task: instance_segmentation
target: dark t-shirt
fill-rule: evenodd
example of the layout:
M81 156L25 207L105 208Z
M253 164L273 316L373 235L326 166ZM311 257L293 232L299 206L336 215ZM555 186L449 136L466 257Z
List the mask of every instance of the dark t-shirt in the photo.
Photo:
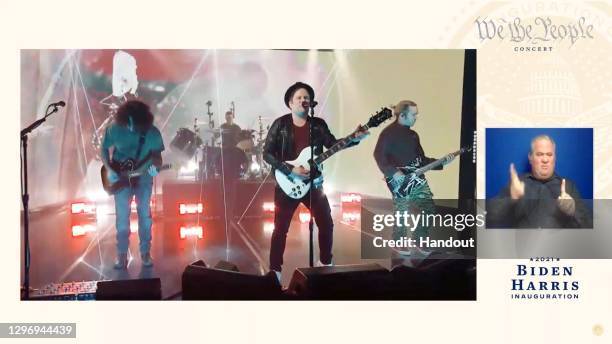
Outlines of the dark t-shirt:
M294 156L290 159L292 160L298 157L300 152L305 148L309 146L309 124L307 121L306 124L301 127L299 127L294 124L293 123L294 143L294 152L293 150Z
M510 185L506 186L495 198L487 201L487 228L494 228L504 227L509 228L593 228L593 218L592 209L586 205L574 183L566 178L566 192L575 200L575 212L573 216L569 216L562 212L558 205L558 198L561 192L561 183L563 178L555 174L551 178L544 180L537 179L530 172L518 177L525 184L524 195L520 200L511 200Z
M386 177L390 177L398 170L397 167L421 167L435 160L426 156L420 143L419 135L409 127L400 125L396 121L385 128L381 133L379 137L375 148L374 155L375 159L380 170ZM434 169L442 169L441 165L440 167Z
M237 124L230 124L224 123L219 126L223 130L222 137L222 143L224 147L233 147L237 145L241 129Z

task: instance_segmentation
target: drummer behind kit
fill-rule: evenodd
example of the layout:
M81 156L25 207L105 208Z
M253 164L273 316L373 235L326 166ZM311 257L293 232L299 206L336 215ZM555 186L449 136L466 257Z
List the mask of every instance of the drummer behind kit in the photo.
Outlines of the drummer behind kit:
M237 141L236 147L240 148L242 150L246 153L252 153L253 150L255 146L253 138L253 134L254 130L241 130L239 134L238 132L237 139L238 143Z
M240 175L242 179L263 179L270 171L270 167L263 160L262 150L266 132L262 123L263 118L259 115L259 131L251 130L239 130L220 128L214 128L214 123L210 109L212 102L207 102L209 121L209 128L198 128L196 119L193 130L186 128L180 128L171 142L169 147L178 154L183 162L189 161L195 157L199 162L197 178L205 179L212 179L220 177L222 172ZM221 146L217 141L218 137L231 144L231 147L225 145ZM200 131L211 140L203 140L200 136ZM225 171L224 168L235 169L237 171ZM255 132L259 136L255 144ZM232 139L228 139L227 135L232 135Z

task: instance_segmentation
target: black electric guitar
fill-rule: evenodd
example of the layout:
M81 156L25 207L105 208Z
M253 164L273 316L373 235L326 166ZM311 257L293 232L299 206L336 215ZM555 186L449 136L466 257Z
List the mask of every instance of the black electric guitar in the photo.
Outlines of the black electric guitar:
M106 166L102 166L100 173L101 173L101 179L104 190L111 196L123 188L130 186L137 182L138 177L147 172L147 170L152 163L150 157L139 164L136 164L133 159L128 159L120 163L113 162L113 169L118 172L119 179L115 182L111 182L108 177L108 171ZM157 169L160 171L172 168L171 164L166 164Z
M418 177L423 174L444 164L445 160L454 158L464 153L472 150L472 147L464 147L457 151L453 152L422 167L418 167L407 166L398 168L405 175L398 180L396 180L392 177L388 177L385 179L389 189L395 198L403 198L410 194L413 189L421 185L425 182L424 179Z

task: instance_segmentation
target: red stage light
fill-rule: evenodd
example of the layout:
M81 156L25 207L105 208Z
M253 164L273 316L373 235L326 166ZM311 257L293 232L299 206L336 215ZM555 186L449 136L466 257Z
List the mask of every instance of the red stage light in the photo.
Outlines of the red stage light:
M198 213L199 214L203 213L203 203L191 204L180 203L179 206L179 212L181 215L190 214L194 214Z
M354 222L358 220L360 220L360 212L342 212L342 217L343 221L348 222Z
M180 239L184 239L188 236L197 236L198 240L203 238L203 227L201 226L181 226L180 229Z
M361 198L362 200L361 194L355 193L345 193L341 194L341 203L361 203Z
M273 221L265 221L263 224L263 231L267 233L270 233L274 231L275 226Z
M76 202L78 203L72 203L71 206L71 213L74 214L81 214L79 213L88 214L96 214L96 207L95 203Z
M274 202L264 202L262 206L264 212L273 213L275 212L275 206Z
M72 235L73 237L82 236L88 233L97 231L96 230L96 226L92 224L86 224L82 225L73 225L71 229Z

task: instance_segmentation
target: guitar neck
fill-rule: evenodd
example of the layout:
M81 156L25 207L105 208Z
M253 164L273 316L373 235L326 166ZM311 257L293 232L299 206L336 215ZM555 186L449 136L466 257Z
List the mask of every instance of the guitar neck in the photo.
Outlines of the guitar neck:
M317 157L314 161L317 165L322 163L336 153L342 150L348 146L353 140L357 136L357 132L355 132L342 139L338 140L338 142ZM366 125L362 126L364 131L370 128Z
M152 164L152 162L150 158L148 158L140 164L136 169L132 170L128 170L124 172L126 177L130 178L135 177L142 175L147 168Z
M444 165L443 164L447 157L455 157L461 154L466 150L462 149L461 149L457 151L449 154L426 165L415 170L413 173L418 176L423 174L429 171L442 165Z
M141 166L141 167L134 171L130 172L127 174L129 178L137 177L145 173L146 169L148 169L151 164L150 163L146 163ZM171 168L172 164L166 164L161 166L158 170L159 171L165 170Z

